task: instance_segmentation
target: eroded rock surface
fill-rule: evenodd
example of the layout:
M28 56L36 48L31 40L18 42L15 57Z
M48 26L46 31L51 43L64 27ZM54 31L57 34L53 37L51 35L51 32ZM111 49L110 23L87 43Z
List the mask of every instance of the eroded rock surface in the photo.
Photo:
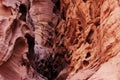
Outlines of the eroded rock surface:
M120 55L120 48L119 50L120 44L120 26L119 28L120 22L119 23L120 17L119 18L120 13L120 0L11 0L1 0L0 3L0 80L58 80L120 80L120 75L119 77L120 71L119 67L120 59L119 61Z
M71 58L70 63L70 65L61 72L58 79L61 80L61 77L64 76L65 72L68 75L66 79L67 80L119 80L119 75L118 77L119 72L118 68L116 64L115 58L118 59L118 57L113 58L112 61L108 59L110 59L118 54L120 50L119 47L120 47L120 43L119 38L120 38L119 31L119 24L120 26L119 19L119 9L120 11L119 1L113 0L75 0L77 1L71 0L62 0L61 3L61 13L65 13L62 15L64 15L63 20L61 20L59 25L58 25L56 30L58 31L59 36L63 36L62 37L60 40L59 38L55 41L59 41L58 40L62 43L63 42L64 44L71 53L69 54ZM108 64L110 67L110 65L116 68L115 70L111 67L107 68ZM106 63L103 65L101 64ZM114 62L115 60L115 64Z
M29 7L30 2L29 4L28 0L11 0L13 1L7 0L0 0L0 80L34 80L42 80L42 77L31 67L30 62L27 55L29 55L29 56L33 54L32 51L33 50L29 48L31 47L34 51L34 46L32 46L32 41L30 40L34 40L33 27L31 24L33 24L28 20L30 20L29 13L28 11L30 6Z

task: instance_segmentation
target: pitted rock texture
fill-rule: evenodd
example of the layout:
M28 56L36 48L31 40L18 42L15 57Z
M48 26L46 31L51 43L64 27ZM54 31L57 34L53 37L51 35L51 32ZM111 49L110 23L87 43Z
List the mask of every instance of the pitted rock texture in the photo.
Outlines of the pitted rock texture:
M90 79L92 80L91 76L96 73L96 71L100 69L101 65L107 61L111 58L117 55L119 51L119 17L117 17L119 14L119 1L115 1L115 0L110 1L98 0L100 1L94 0L60 0L62 1L56 0L48 0L44 1L33 1L33 6L37 6L32 8L30 13L31 13L33 20L35 24L35 32L36 37L35 40L35 44L41 46L43 50L39 49L40 51L45 50L42 54L46 54L50 56L49 58L50 62L46 59L44 58L45 61L42 65L43 60L42 58L38 59L38 64L40 64L43 68L39 67L37 68L39 68L38 72L42 73L45 77L50 77L50 79L54 79L49 76L45 76L46 70L44 74L41 70L46 67L48 62L50 66L49 67L50 69L47 68L47 71L49 74L50 70L53 70L49 75L53 76L52 75L52 72L54 72L53 66L55 64L54 62L57 58L54 56L60 54L58 59L64 59L66 65L64 66L60 69L61 71L58 70L57 74L58 74L56 79L59 80L63 79L66 80L86 80ZM39 6L40 7L40 11L38 8L38 14L34 13L35 8ZM44 17L39 17L42 15L46 15L44 19ZM48 43L52 43L52 45L47 45ZM64 65L64 62L61 62L61 65ZM59 70L59 66L55 68ZM37 4L42 4L43 6L39 5ZM51 13L53 9L53 13L51 15ZM36 54L40 54L42 53L40 52ZM117 28L118 32L114 30L116 30ZM60 65L60 63L57 64ZM50 4L48 5L45 4ZM35 18L37 17L38 19Z
M68 57L66 58L70 59L70 65L62 71L58 78L60 80L61 80L61 77L64 76L65 72L68 75L65 80L119 80L119 75L118 77L119 72L115 59L109 60L110 59L115 56L120 52L120 48L119 50L120 45L119 36L120 38L119 31L119 25L120 25L119 21L119 17L118 17L120 12L118 11L120 10L119 1L113 0L98 0L100 1L94 0L75 0L77 1L71 0L62 0L61 3L61 12L63 16L63 20L60 21L58 26L56 28L58 37L56 38L59 42L64 44L70 52L70 58ZM107 69L107 65L110 65L115 66L116 70L115 69L114 71L112 67L108 68ZM104 63L106 64L101 66L100 65ZM115 58L118 59L118 57ZM106 76L109 75L109 77ZM113 72L116 71L115 73ZM114 62L115 60L115 64Z
M34 51L34 46L30 45L33 43L28 43L32 40L34 40L33 27L31 24L29 14L29 7L28 9L30 2L29 4L28 0L11 0L13 1L7 0L0 0L0 80L34 80L45 80L31 67L30 62L32 62L28 60L28 56L27 55L33 54L29 47L33 48Z
M120 59L120 48L119 50L120 44L120 21L120 1L118 0L11 0L1 0L0 3L0 80L58 80L120 80L120 75L119 77L120 71L119 67L120 62L119 57Z

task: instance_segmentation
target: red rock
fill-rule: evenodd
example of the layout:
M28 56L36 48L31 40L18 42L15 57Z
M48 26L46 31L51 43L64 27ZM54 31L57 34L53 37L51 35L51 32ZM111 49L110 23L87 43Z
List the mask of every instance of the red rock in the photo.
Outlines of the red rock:
M120 22L120 9L119 0L11 0L1 0L0 3L0 80L25 80L23 79L32 80L89 80L119 80L120 78L119 74L120 74L119 66L120 60L119 61L120 55L120 48L119 50L120 44L120 26L119 28Z

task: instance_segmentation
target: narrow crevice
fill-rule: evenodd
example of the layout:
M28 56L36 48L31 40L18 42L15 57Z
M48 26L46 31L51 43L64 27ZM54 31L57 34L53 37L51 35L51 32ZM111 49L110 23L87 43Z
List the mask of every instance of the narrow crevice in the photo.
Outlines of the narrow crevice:
M91 38L94 32L94 31L95 30L91 29L88 34L85 40L87 43L91 44L92 42Z
M66 67L67 67L68 64L70 64L70 60L66 60L66 59L65 55L68 54L68 51L65 46L64 43L61 43L61 45L59 40L58 43L59 46L56 46L55 51L51 52L47 51L44 52L44 49L43 52L41 51L43 50L39 50L40 52L44 53L43 54L48 52L50 55L48 56L47 54L47 58L45 55L45 58L40 60L39 56L42 56L42 55L37 56L39 55L37 55L35 54L34 56L34 44L36 47L35 42L35 41L33 37L32 37L28 34L25 35L25 36L27 39L28 43L29 51L27 55L27 56L31 63L29 63L34 65L36 66L32 66L35 68L36 72L37 72L45 77L49 80L55 80L61 71ZM55 5L53 11L57 16L59 14L60 16L60 0L52 0ZM49 37L48 39L47 37L47 42L44 44L48 47L47 48L53 49L53 46L54 42L53 37ZM27 8L23 5L21 5L20 8L21 8L20 11L22 13L23 17L26 16L26 13L23 13L26 12L26 10L24 11L24 10L22 11L23 8ZM63 11L61 15L61 18L65 20L66 20L65 12ZM55 32L53 32L57 37L59 35L59 31L55 30ZM53 36L52 32L49 31L47 31L49 35ZM52 26L53 26L53 23L52 22L48 22L49 25ZM31 60L35 60L38 56L38 61L33 61ZM64 38L65 36L66 35L61 35L61 38ZM76 40L75 43L76 45L78 42L78 40ZM27 21L25 20L21 18L23 21ZM69 57L72 55L67 56ZM65 78L67 77L66 75ZM37 53L39 54L39 52ZM58 22L59 24L59 21ZM23 64L24 66L24 63Z
M25 37L27 39L28 47L28 51L27 56L30 62L31 66L35 68L34 59L35 58L34 51L35 39L31 36L28 34L26 34Z
M27 11L26 5L22 4L20 4L19 9L19 13L21 13L20 20L26 21L26 17Z
M61 16L63 20L66 20L65 12L66 11L62 10Z
M52 0L52 1L55 5L53 9L53 12L56 13L60 11L60 0Z
M36 63L38 65L37 68L37 72L48 78L48 80L55 80L55 79L58 75L60 72L61 71L69 64L66 62L69 62L65 60L65 54L66 54L69 52L66 50L62 52L57 52L53 53L55 54L53 58L52 56L54 55L50 55L50 56L45 58L45 60L43 59Z
M52 0L52 1L55 5L53 9L53 12L57 14L60 14L60 10L61 12L61 17L64 21L65 19L66 21L65 12L64 10L61 11L60 9L61 5L60 4L60 0Z

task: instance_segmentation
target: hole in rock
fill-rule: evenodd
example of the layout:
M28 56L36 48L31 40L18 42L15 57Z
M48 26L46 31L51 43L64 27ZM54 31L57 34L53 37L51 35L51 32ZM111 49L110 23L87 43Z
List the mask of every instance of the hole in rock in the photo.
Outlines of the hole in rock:
M89 43L90 45L92 42L91 38L94 32L95 31L91 29L86 38L85 41Z
M87 1L88 0L84 0L82 1L86 3Z
M79 20L78 22L79 26L81 23Z
M89 64L89 62L85 60L84 59L83 64L84 66L88 66Z
M100 25L100 22L96 22L94 23L96 27Z
M91 55L91 53L89 52L87 53L85 58L89 58Z
M19 9L19 13L21 13L20 19L24 21L26 21L26 17L27 9L25 5L24 4L20 4Z
M79 30L80 31L84 30L83 29L80 25Z

